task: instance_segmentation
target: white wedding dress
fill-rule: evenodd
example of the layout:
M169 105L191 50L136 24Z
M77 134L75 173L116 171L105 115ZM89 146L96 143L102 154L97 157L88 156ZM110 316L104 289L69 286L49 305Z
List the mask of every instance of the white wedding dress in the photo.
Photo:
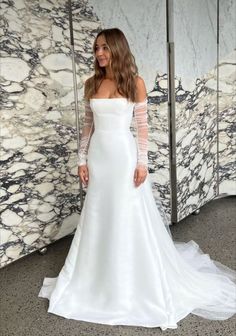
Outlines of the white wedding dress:
M218 262L211 259L208 254L204 254L197 244L192 240L188 242L174 242L164 223L155 203L149 175L139 187L135 187L133 178L138 156L140 163L145 163L145 142L142 138L142 129L148 111L141 108L138 118L138 107L135 115L140 132L136 141L130 129L132 119L136 105L125 98L97 98L90 100L87 111L79 155L79 164L87 163L89 170L89 182L82 212L65 262L58 276L54 278L45 278L38 296L49 299L48 312L72 319L112 325L128 325L150 327L159 327L163 330L169 328L176 329L178 322L190 313L209 319L216 320L228 319L236 313L236 272Z

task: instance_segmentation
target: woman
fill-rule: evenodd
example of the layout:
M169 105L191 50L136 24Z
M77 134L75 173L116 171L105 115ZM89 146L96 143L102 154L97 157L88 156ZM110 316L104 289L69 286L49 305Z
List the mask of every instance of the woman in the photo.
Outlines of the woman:
M136 119L139 124L138 130L140 131L139 136L139 151L138 164L134 174L134 182L137 187L144 182L147 174L147 150L148 130L146 118L146 104L147 104L145 83L141 77L137 76L137 67L133 56L130 51L127 40L121 31L117 29L107 30L107 42L104 33L99 33L93 48L95 56L95 75L85 82L85 98L89 99L94 98L121 98L124 96L132 101L141 102L136 110ZM85 161L88 149L88 144L92 131L94 131L93 119L93 115L87 100L86 105L86 127L84 127L79 152L79 175L84 185L88 185L89 171ZM109 45L111 45L113 57L113 65L111 58L111 50ZM116 67L116 73L111 69Z
M60 273L57 278L45 278L39 296L50 299L48 312L73 319L113 325L136 325L148 327L159 327L163 330L170 328L177 329L177 322L191 313L210 319L227 319L236 313L235 286L236 272L213 260L203 253L195 242L177 243L173 241L157 209L148 175L147 142L148 137L147 114L147 99L144 81L138 74L136 64L124 34L118 28L102 30L94 41L95 74L85 82L85 116L78 156L78 174L83 184L88 187L83 208L81 213L79 227L76 231L67 257ZM138 132L136 141L130 130L130 124L134 115Z

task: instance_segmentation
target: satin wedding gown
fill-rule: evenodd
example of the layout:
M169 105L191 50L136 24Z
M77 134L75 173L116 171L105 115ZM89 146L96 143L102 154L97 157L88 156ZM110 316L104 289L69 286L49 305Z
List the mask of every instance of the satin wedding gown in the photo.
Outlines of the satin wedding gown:
M79 152L79 165L87 163L89 170L89 183L80 219L64 264L58 276L54 278L45 278L38 296L49 299L48 312L71 319L114 325L128 325L150 327L159 327L163 330L169 328L176 329L178 322L190 313L209 319L216 320L229 319L236 311L236 272L220 263L211 259L208 254L204 254L196 242L174 242L164 223L155 203L149 175L139 187L135 187L133 180L134 172L137 163L145 166L147 162L147 117L146 102L134 104L125 98L96 98L86 102L85 121ZM133 115L137 123L138 136L136 140L131 132L130 127Z

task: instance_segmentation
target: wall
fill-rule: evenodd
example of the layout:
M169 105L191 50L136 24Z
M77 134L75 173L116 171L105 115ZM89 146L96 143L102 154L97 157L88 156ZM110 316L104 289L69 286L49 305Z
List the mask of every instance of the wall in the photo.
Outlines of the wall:
M1 77L2 98L1 121L1 194L0 261L1 267L6 265L72 232L78 224L80 207L79 196L79 180L77 174L77 134L75 124L74 100L71 53L69 42L69 22L68 11L64 0L44 1L28 1L16 0L2 2L3 25L1 29L4 35L2 40ZM87 67L87 62L92 56L85 53L85 49L90 31L99 26L96 17L91 17L91 11L84 1L80 1L78 8L80 20L74 31L83 30L86 38L80 33L76 33L76 40L83 50L83 54L76 60L82 70ZM82 87L82 77L77 75L78 87Z
M219 155L219 194L234 195L236 194L236 190L235 145L236 147L235 138L236 108L236 2L232 0L219 1L219 83L219 147L218 151Z
M178 220L180 220L197 209L217 195L217 96L216 87L212 85L216 77L217 69L217 20L216 1L186 1L174 2L175 63L176 87L176 143L177 197ZM195 15L188 15L192 12Z
M233 167L233 126L235 111L235 65L232 64L235 59L235 23L232 16L236 11L232 1L219 2L219 16L220 24L218 28L217 0L201 0L197 2L188 0L174 3L175 66L176 84L176 162L177 186L177 222L222 193L231 194L236 193L235 182L235 173ZM219 98L217 93L219 82ZM220 38L218 43L218 33Z

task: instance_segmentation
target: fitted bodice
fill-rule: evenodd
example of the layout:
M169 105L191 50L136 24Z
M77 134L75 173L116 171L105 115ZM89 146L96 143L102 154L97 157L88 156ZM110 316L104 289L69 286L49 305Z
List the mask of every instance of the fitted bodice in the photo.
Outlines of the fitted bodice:
M137 130L137 141L138 159L137 163L147 166L147 160L148 162L147 153L148 132L147 117L147 99L140 102L132 102L124 97L120 98L92 98L88 100L85 100L85 113L79 147L78 154L79 158L77 164L82 165L86 164L86 158L91 137L94 133L98 136L95 138L105 138L109 142L111 138L117 140L117 135L120 136L120 133L126 133L126 139L131 139L130 135L132 135L131 128L132 118L134 117ZM109 137L106 136L109 131Z
M134 103L130 102L125 98L94 98L90 100L90 106L93 112L93 116L94 124L95 131L112 131L113 133L123 131L129 131L132 120L133 114Z

